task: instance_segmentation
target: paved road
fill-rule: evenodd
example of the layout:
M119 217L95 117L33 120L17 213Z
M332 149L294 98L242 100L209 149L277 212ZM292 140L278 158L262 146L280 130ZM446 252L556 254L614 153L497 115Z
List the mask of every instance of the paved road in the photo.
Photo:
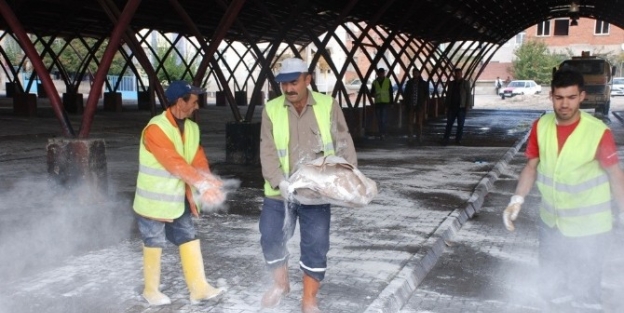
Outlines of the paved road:
M261 198L261 181L257 167L232 166L225 164L223 126L229 112L213 107L201 111L202 140L214 169L226 178L239 179L244 183L222 211L209 212L196 221L202 246L207 276L211 283L228 288L228 292L217 300L198 306L189 305L185 285L181 275L176 247L169 247L164 250L162 288L173 300L173 305L162 308L148 308L139 295L141 284L141 245L134 232L130 204L136 173L137 144L139 131L149 118L144 112L98 113L92 137L107 139L108 168L111 185L111 200L100 203L83 202L75 193L51 188L45 180L45 142L58 132L58 123L50 118L18 119L0 111L4 131L0 135L0 184L2 188L0 210L0 277L0 313L59 312L259 312L258 301L270 280L262 264L257 221ZM422 287L411 297L415 287L424 279L422 286L427 286L430 276L424 276L438 264L454 260L444 248L445 241L461 248L462 241L455 234L461 234L472 221L489 220L495 225L496 216L486 219L487 208L474 220L468 220L489 198L488 194L497 178L509 176L506 165L514 156L530 124L542 112L536 111L498 111L476 110L468 120L465 146L438 146L443 120L432 121L426 128L428 136L422 146L406 146L404 138L393 138L386 141L364 140L358 148L360 169L379 184L380 196L367 207L357 210L334 208L331 234L330 269L319 294L320 307L326 312L417 312L423 310L442 313L443 306L424 309L417 303ZM301 274L294 264L298 258L298 241L293 239L288 246L292 254L290 268L292 292L275 312L298 312L301 293ZM475 289L470 277L455 271L457 281L467 290ZM486 232L480 240L504 240L506 234L492 236ZM489 295L484 283L477 285L480 295ZM467 237L466 242L477 241L478 237Z
M445 248L444 252L437 264L429 273L400 312L404 313L421 312L451 313L468 312L496 313L501 312L541 312L540 299L536 291L537 272L537 224L539 217L535 208L539 201L539 195L534 187L527 199L516 224L516 232L510 233L502 225L501 213L513 194L519 173L527 160L519 152L494 184L494 188L489 192L479 213L467 222ZM622 312L624 308L624 300L621 296L624 291L624 274L621 270L624 265L624 228L617 228L612 252L606 265L603 286L605 312ZM624 128L621 119L613 119L611 126L619 146L619 154L621 161L624 156L624 150L620 147L624 141ZM616 114L621 117L621 111Z

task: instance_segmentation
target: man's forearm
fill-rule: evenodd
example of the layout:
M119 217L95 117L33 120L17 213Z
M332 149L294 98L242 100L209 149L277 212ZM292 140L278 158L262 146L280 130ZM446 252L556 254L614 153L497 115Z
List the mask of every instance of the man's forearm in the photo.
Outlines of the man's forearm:
M606 169L609 179L612 194L619 208L620 212L624 212L624 173L619 166L619 164L616 164Z
M531 191L535 182L537 174L536 166L537 164L537 159L531 159L523 169L520 174L517 186L516 185L515 195L518 195L524 197Z

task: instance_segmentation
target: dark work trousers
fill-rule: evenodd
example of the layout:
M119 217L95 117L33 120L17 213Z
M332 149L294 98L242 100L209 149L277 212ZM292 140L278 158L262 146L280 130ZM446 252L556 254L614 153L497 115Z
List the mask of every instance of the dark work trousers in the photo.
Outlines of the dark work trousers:
M387 124L388 108L389 104L384 103L380 103L378 104L374 104L375 106L375 110L377 121L378 126L379 136L383 136L387 135Z
M285 205L284 201L265 197L260 218L259 227L261 235L261 244L265 260L269 269L273 270L287 262L289 254L287 248L287 242L293 235L297 219L299 220L300 236L301 234L300 249L301 256L299 264L301 269L308 275L321 282L324 278L327 264L327 254L329 250L329 235L331 212L329 204L321 205L306 205L291 203Z
M457 142L461 141L463 135L463 131L466 114L466 108L461 108L457 109L449 109L447 113L447 120L444 137L444 140L447 141L449 140L452 128L455 121L457 118L457 128L456 132L455 141Z
M540 221L539 232L539 285L540 293L546 303L558 305L569 303L574 309L578 309L573 312L594 312L602 312L601 285L603 267L605 258L612 240L612 232L580 237L567 237L561 234L557 228L551 228Z

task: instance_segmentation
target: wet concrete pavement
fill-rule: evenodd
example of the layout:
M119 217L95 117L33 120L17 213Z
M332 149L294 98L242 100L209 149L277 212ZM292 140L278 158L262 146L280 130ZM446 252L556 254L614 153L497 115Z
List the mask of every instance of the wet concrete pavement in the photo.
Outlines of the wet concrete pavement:
M106 139L111 199L97 203L84 203L71 192L52 189L46 181L45 146L48 138L58 135L58 123L44 110L35 118L18 118L0 107L0 143L0 182L2 203L0 207L0 287L0 312L259 312L259 300L270 279L263 266L257 223L262 197L259 167L225 164L224 126L230 115L229 108L209 107L201 110L199 119L203 143L214 171L226 178L239 179L243 185L228 199L228 209L204 214L196 223L202 246L206 275L211 283L228 288L228 292L217 300L190 306L176 248L170 245L163 253L162 289L173 301L172 305L159 308L149 308L139 295L142 285L141 243L136 236L131 211L131 203L136 177L139 132L149 119L149 113L130 109L122 114L98 111L91 137ZM433 120L427 126L424 144L409 147L403 138L396 137L383 141L365 139L357 144L361 172L378 182L380 194L369 206L361 209L333 208L329 270L319 293L320 308L325 312L444 312L444 298L440 292L424 286L438 286L440 282L428 282L428 278L446 272L451 286L461 285L455 297L465 298L466 307L456 312L472 312L472 301L480 301L496 290L487 283L476 284L453 265L453 256L444 243L480 242L473 238L459 239L469 225L482 221L494 228L500 220L499 205L488 204L488 193L501 173L508 180L514 175L506 166L515 156L532 121L540 115L541 111L500 111L474 110L467 120L464 146L439 146L444 119ZM264 312L300 312L301 273L298 267L298 233L288 245L292 255L290 269L292 291L277 309ZM485 232L482 236L498 242L510 237L507 233ZM417 301L431 294L438 295L440 305ZM471 300L460 292L475 289L479 296ZM484 204L485 211L476 219L467 219ZM523 253L509 253L509 260L520 258L526 258ZM527 234L526 241L525 250L533 250L531 239ZM466 249L458 257L462 259L473 251ZM484 219L490 205L493 217ZM505 202L506 193L498 202Z
M539 214L537 208L540 198L536 188L531 191L515 224L517 230L509 233L502 224L501 212L505 208L514 192L519 174L526 162L523 148L509 163L485 198L482 209L467 222L445 248L439 260L415 291L402 309L400 313L421 312L452 313L469 312L495 313L500 312L516 313L531 312L542 312L541 301L537 291L538 268L537 253L538 246L537 229ZM616 224L615 237L610 254L605 265L603 280L603 288L604 312L623 312L624 300L621 296L624 291L624 274L621 270L624 265L624 227ZM618 152L621 161L624 156L621 146L624 141L624 128L622 124L622 112L616 112L610 125L619 147Z

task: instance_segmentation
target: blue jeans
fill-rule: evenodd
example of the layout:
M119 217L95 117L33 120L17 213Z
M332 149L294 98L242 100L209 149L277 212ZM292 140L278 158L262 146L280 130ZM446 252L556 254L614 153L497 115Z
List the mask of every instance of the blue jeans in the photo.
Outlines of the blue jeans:
M598 305L602 303L601 293L602 267L612 239L612 233L608 232L595 235L579 237L567 237L561 234L558 229L549 227L540 221L539 232L539 279L540 293L546 302L558 299L569 299L581 304Z
M167 240L177 246L196 239L196 234L192 219L189 205L187 201L185 201L185 212L178 218L173 220L173 222L162 222L136 215L138 226L145 247L157 247L164 248Z
M327 255L329 248L329 235L331 212L330 205L307 205L288 203L286 210L284 201L265 197L263 204L259 225L261 236L261 245L266 263L271 270L281 266L287 262L289 255L286 242L293 236L297 218L299 222L301 236L300 249L301 254L300 263L300 268L308 275L319 281L323 280L327 265Z
M466 114L466 108L461 108L456 110L449 109L447 113L447 121L444 136L444 140L447 141L449 140L451 131L456 118L457 120L457 129L455 139L456 143L457 142L461 141L463 135L463 131Z
M381 103L379 104L375 104L375 111L377 120L379 135L386 135L387 133L387 126L386 128L387 122L388 108L389 104L385 104Z

